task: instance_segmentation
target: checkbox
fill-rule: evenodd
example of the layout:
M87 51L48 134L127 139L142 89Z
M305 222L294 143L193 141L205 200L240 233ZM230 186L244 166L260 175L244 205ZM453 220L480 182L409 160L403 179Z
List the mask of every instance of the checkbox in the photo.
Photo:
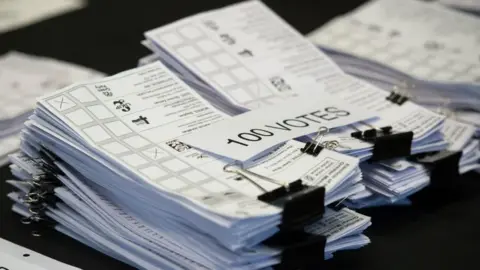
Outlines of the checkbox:
M189 165L183 162L178 159L173 159L162 163L162 165L171 170L175 172L176 172L189 168Z
M448 65L450 61L447 59L442 57L436 56L434 57L429 59L428 61L428 65L434 68L443 68Z
M244 103L252 100L252 98L248 92L241 88L237 88L239 89L235 89L228 92L233 99L240 103Z
M223 74L214 75L212 79L221 87L225 87L230 86L234 84L235 84L235 82L229 75L225 74L221 73Z
M208 178L208 176L201 172L197 170L193 170L186 173L182 174L183 177L190 181L194 183L200 182Z
M202 36L202 32L197 28L192 26L188 26L181 28L179 31L182 35L183 36L190 39L194 39L199 37Z
M178 35L173 33L166 33L168 34L163 34L159 36L160 40L161 40L169 46L175 46L180 44L183 43L183 39Z
M213 62L207 59L206 59L195 62L194 64L198 69L204 73L209 73L218 70L219 67Z
M54 98L48 101L48 103L58 111L64 111L76 106L76 104L64 95L61 95L61 96Z
M75 125L80 126L89 123L93 122L93 120L83 109L79 109L70 113L66 114L66 117L72 121Z
M109 118L114 117L113 113L110 112L105 106L101 105L94 105L92 106L88 106L87 109L96 117L101 120Z
M77 100L82 103L91 102L93 102L97 100L95 96L85 87L82 87L78 88L69 92L71 96L72 96Z
M136 167L147 163L148 161L141 157L140 155L136 154L133 154L122 157L122 158L126 163L134 167Z
M219 193L224 192L229 190L229 187L217 181L211 181L201 186L202 187L205 189L215 193Z
M183 57L187 59L192 59L200 56L200 53L193 47L188 45L182 47L177 50L179 54Z
M229 55L225 53L221 53L221 54L215 56L214 58L216 62L223 66L228 67L232 66L237 64L237 62L234 58Z
M155 180L167 175L168 173L156 166L152 166L139 170L139 171L150 179L153 180Z
M106 124L105 124L108 129L117 136L122 136L128 134L132 132L130 128L120 121L113 121L115 122L110 122Z
M130 137L126 139L123 141L132 147L137 149L141 148L150 144L150 142L142 137L137 135L137 136Z
M110 143L102 145L103 148L112 154L116 155L119 154L124 153L129 151L129 149L123 145L117 142L114 142Z
M210 40L202 40L197 43L197 44L200 48L200 49L206 53L211 53L219 50L221 47L214 42Z
M163 181L159 182L161 185L171 190L173 190L175 191L183 188L188 186L185 182L180 179L176 178L170 178Z
M272 95L272 93L270 89L264 85L260 83L255 83L247 86L248 89L255 98L255 99L260 98L267 97Z
M191 198L200 198L205 196L208 195L207 193L199 189L195 188L190 188L192 189L188 189L181 192L184 195Z
M201 168L202 171L210 175L217 175L220 173L218 172L223 172L223 169L225 165L224 163L217 160L213 160L210 162L202 164L200 168Z
M153 160L158 160L169 156L169 154L165 151L158 147L153 147L141 152Z
M94 142L99 142L104 141L111 138L111 137L101 126L97 125L98 126L94 126L83 129L83 132L87 134Z
M234 69L231 70L231 71L234 76L241 81L245 81L254 79L255 77L253 74L246 69L242 67Z

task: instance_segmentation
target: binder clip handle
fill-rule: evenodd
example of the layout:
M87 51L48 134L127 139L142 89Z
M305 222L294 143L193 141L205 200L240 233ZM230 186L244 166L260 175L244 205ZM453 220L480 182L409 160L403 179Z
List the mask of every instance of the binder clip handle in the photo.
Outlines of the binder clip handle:
M324 148L322 144L321 146L321 140L324 136L326 134L330 131L329 130L326 126L321 126L318 130L316 135L311 142L307 142L303 148L301 148L301 152L304 153L311 155L315 157L319 155L319 154Z

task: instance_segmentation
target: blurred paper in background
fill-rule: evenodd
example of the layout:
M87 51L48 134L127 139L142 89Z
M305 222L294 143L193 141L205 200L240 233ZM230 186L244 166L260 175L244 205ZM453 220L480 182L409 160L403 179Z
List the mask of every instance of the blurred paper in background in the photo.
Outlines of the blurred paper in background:
M39 21L74 10L82 8L86 5L87 1L81 0L0 0L0 33L7 32Z

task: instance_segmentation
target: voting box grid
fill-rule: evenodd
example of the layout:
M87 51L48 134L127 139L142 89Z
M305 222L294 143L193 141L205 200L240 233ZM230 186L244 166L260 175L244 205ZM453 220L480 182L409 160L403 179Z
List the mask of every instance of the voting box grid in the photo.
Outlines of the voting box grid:
M157 39L170 48L180 57L189 62L193 63L194 68L200 73L207 77L212 84L214 88L225 90L226 94L232 99L248 108L254 109L262 106L262 104L274 104L277 98L273 94L270 89L240 62L211 38L201 29L193 24L184 24L168 31L162 30L155 35Z
M87 87L81 86L66 93L49 98L47 102L91 139L97 145L128 164L152 182L170 191L176 192L201 201L206 204L211 206L215 205L219 206L223 203L231 203L236 200L246 199L244 195L232 189L232 185L228 185L193 167L184 161L171 155L162 147L139 135L132 130L117 117L93 95ZM166 145L174 151L190 150L190 148L179 142L167 141ZM201 165L207 168L212 162Z
M422 49L412 49L407 46L395 42L376 39L376 34L382 29L379 27L367 27L349 20L338 28L338 24L334 24L328 28L315 40L323 44L344 51L350 52L364 58L382 63L385 62L397 69L408 74L412 74L422 79L432 80L462 82L473 82L480 83L480 65L476 65L456 60L452 57L446 57L439 54L430 53Z

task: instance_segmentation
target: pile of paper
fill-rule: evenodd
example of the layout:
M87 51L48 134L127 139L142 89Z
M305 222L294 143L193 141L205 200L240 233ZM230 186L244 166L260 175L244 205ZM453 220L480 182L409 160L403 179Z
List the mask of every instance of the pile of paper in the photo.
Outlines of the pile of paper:
M16 52L10 52L0 57L0 93L2 98L0 100L0 166L6 163L8 159L7 155L18 149L20 140L19 133L22 128L25 121L32 112L37 97L75 82L103 76L101 73L76 65L47 58L32 56Z
M285 225L286 214L282 212L282 204L270 204L256 197L301 180L314 191L319 187L326 190L321 202L315 195L317 205L303 205L307 208L322 209L326 205L364 189L359 183L361 176L358 159L325 149L317 157L301 153L304 143L289 141L274 149L263 151L244 169L225 170L237 166L232 160L211 155L183 143L184 134L194 134L209 125L226 121L229 117L211 105L165 67L158 62L102 79L73 85L38 99L38 105L22 133L22 153L11 155L13 174L23 181L9 181L20 191L10 194L10 198L17 202L13 210L24 215L39 211L32 204L39 192L53 193L59 200L56 204L41 204L46 215L58 223L57 229L107 254L141 269L258 269L284 262L283 246L267 247L264 241L279 233L279 225ZM323 217L309 221L300 231L327 240L323 250L314 250L318 261L318 251L328 258L336 251L361 247L370 241L362 233L370 224L370 219L347 209L336 211L327 209ZM293 103L306 101L300 96L292 102L295 113L338 104L335 99L322 101L320 97L305 108ZM324 124L333 127L357 122L371 117L351 108L351 116ZM31 189L32 178L35 183L45 181L54 187L39 190ZM311 133L318 128L318 124L305 133ZM296 255L300 265L304 255ZM265 109L276 111L277 107L273 106Z
M480 56L478 49L480 37L477 30L480 26L480 20L475 17L442 7L436 4L409 0L400 2L392 0L372 1L345 15L338 17L310 34L310 39L319 46L346 72L388 91L395 91L419 103L426 105L430 110L448 116L442 131L449 144L447 151L462 151L458 172L462 173L479 168L478 142L475 138L480 132L480 83L480 66L477 60ZM402 199L391 187L401 184L402 181L389 182L385 172L389 167L380 169L379 165L368 165L363 172L368 186L393 200ZM421 175L422 167L417 164L407 165L401 167L417 168Z
M399 2L394 0L373 0L346 15L338 17L310 34L310 39L321 47L346 71L378 85L385 89L394 89L407 92L412 99L422 104L461 109L480 110L480 80L479 45L480 35L478 30L480 26L480 18L447 8L437 4L411 0Z
M335 97L374 113L378 116L377 119L330 130L323 138L324 142L334 144L337 151L358 157L363 161L372 157L373 144L352 137L352 132L387 126L391 126L396 132L413 131L413 138L410 151L412 154L444 150L448 145L441 132L445 117L408 101L402 107L387 100L389 92L347 75L323 53L318 50L300 34L260 2L250 1L226 8L205 13L146 32L143 44L152 50L156 56L149 56L140 60L140 64L153 61L157 58L181 75L185 80L203 86L197 90L209 95L213 99L217 98L226 99L234 106L255 111L265 105L279 103L303 92L307 89L316 89L318 93L325 92ZM410 177L406 179L412 192L425 186L425 177L420 181ZM197 141L187 140L191 145L217 153L219 149L205 149L204 144ZM203 130L195 137L202 138L209 130ZM234 157L236 151L221 154L228 157Z
M107 78L74 84L40 98L22 133L21 153L11 155L13 173L19 180L8 182L18 190L8 195L16 202L13 209L29 222L42 218L44 214L57 224L56 229L110 256L142 269L262 269L277 265L297 269L333 255L337 251L362 247L370 242L363 232L370 224L371 219L346 208L335 210L343 201L348 206L359 207L409 203L407 197L430 184L438 173L431 161L431 153L450 153L461 172L477 168L480 155L473 126L455 121L428 108L423 107L392 92L347 74L324 53L259 1L249 1L203 13L145 32L144 43L154 54L139 60L140 67Z

